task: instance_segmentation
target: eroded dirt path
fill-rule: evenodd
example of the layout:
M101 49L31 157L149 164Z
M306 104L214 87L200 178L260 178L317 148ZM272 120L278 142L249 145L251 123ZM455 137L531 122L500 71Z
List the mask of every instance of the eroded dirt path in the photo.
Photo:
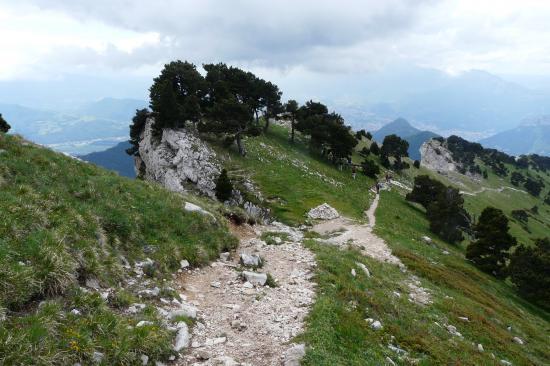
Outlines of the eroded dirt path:
M371 205L365 214L369 222L368 224L362 224L350 219L343 217L331 220L327 220L314 225L313 230L319 234L327 238L319 241L342 247L350 245L359 249L362 254L383 262L399 266L403 272L406 272L406 268L399 258L393 255L386 242L381 238L376 235L373 231L376 222L375 213L378 206L380 195L377 194ZM416 276L410 275L405 284L409 291L409 298L411 302L423 305L427 305L431 304L431 296L429 292L419 284L421 283Z
M180 292L186 297L186 301L194 305L198 309L196 322L191 333L191 346L185 356L180 360L181 365L299 365L293 362L289 351L294 345L288 342L303 330L303 321L314 299L315 285L312 280L315 265L314 256L310 251L302 246L303 235L300 231L278 223L272 225L255 227L244 226L233 228L240 241L240 246L227 260L221 259L213 263L209 267L194 269L184 274L179 278ZM276 287L254 286L241 277L241 270L254 271L240 266L239 259L241 253L260 255L264 262L263 266L255 271L268 274L276 281ZM280 238L283 242L278 245L268 245L259 238L263 232L274 233L271 238Z

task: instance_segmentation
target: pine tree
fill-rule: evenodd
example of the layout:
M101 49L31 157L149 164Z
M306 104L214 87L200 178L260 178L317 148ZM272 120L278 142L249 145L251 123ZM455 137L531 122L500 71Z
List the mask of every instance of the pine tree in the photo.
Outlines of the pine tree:
M487 207L482 212L477 223L473 228L475 239L467 248L466 257L482 270L495 276L501 278L505 277L506 262L509 257L509 249L517 244L516 239L509 234L509 224L508 219L501 210L493 207Z
M228 176L226 169L222 169L222 170L216 182L215 191L216 196L220 201L224 202L230 199L232 194L233 189L233 185Z
M363 172L366 176L373 178L376 178L377 174L381 173L380 172L380 169L378 165L374 162L371 160L366 159L362 164Z
M146 109L137 109L135 115L132 119L132 123L130 126L130 139L129 141L132 146L125 151L129 155L139 155L138 151L141 134L145 126L146 120L149 115L149 111Z
M526 298L545 307L550 308L550 238L537 239L534 247L519 246L511 256L508 271L512 281L517 287L520 294Z
M10 129L11 127L7 122L2 116L2 114L0 114L0 132L7 133Z
M370 147L370 152L374 155L378 156L380 153L380 149L377 143L375 142L373 142Z

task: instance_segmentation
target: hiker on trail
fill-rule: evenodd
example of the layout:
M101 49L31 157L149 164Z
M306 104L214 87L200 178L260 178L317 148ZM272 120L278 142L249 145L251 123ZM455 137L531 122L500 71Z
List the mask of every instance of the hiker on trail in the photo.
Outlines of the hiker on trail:
M357 169L355 165L353 165L352 168L352 178L355 179L356 177L356 175Z
M380 183L378 182L377 181L375 186L376 192L376 194L379 194L380 188Z
M387 171L385 174L385 179L387 183L389 183L390 177L389 173Z

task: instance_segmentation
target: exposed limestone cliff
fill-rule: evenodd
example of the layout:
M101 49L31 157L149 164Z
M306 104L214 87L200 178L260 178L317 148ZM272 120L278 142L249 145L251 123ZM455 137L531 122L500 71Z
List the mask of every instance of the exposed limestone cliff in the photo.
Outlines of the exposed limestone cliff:
M211 198L215 198L215 182L221 171L220 164L215 152L190 129L183 130L167 129L163 131L162 137L159 142L152 136L152 125L155 119L149 118L146 123L142 138L139 145L139 157L136 157L135 165L137 175L149 180L156 181L160 183L170 190L178 192L182 192L195 189Z
M421 165L438 172L451 172L458 171L458 164L453 160L452 153L439 141L435 139L430 139L422 144L420 149L421 155Z
M135 157L135 167L137 175L147 180L158 182L168 189L177 192L196 191L211 198L215 198L215 191L216 181L222 169L223 158L217 155L208 143L201 139L199 135L193 127L189 126L185 129L165 129L160 140L154 137L152 132L153 118L148 118L139 145L139 155ZM228 204L241 206L250 216L261 221L269 221L269 210L259 206L256 202L263 200L261 194L250 181L245 179L241 182L234 182L236 187ZM254 197L254 202L250 202L246 197Z

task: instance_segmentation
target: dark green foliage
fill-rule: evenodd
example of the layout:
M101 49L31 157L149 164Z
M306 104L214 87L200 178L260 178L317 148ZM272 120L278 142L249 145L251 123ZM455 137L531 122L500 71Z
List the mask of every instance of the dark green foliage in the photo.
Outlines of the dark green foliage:
M223 169L218 178L216 182L215 191L215 195L220 201L224 202L230 199L232 194L233 189L233 185L228 176L226 169Z
M522 209L517 209L519 210L515 210L511 211L511 214L514 219L523 223L527 223L528 221L529 216L527 212L526 211Z
M364 137L368 139L369 139L367 133L363 128L355 133L355 136L357 140L361 140L363 136Z
M389 157L391 156L396 158L407 157L408 155L408 149L409 145L407 141L402 139L398 136L394 134L385 137L382 146L381 151L382 155L386 155Z
M466 258L470 260L482 270L499 278L505 277L506 273L506 262L509 257L509 249L517 244L516 239L509 234L509 224L508 219L501 210L493 207L487 207L482 212L477 223L474 225L473 229L475 240L468 245L466 253Z
M443 191L438 194L435 201L431 202L426 209L427 217L430 223L430 230L438 235L445 240L451 243L462 241L464 239L462 231L468 229L470 225L470 217L463 207L464 199L457 189L450 187L446 187Z
M365 137L369 140L372 140L372 134L369 132L367 132Z
M544 201L545 204L550 205L550 192L549 192L546 197Z
M413 166L418 169L420 168L420 162L419 160L415 160L413 163Z
M482 174L484 179L487 179L488 178L488 174L487 170L483 170Z
M296 118L299 106L298 105L297 101L293 100L288 100L286 104L285 105L285 111L290 115L291 119L291 141L294 142L295 136L296 122Z
M357 145L358 141L352 133L351 128L345 125L344 120L341 116L335 113L328 113L328 109L324 104L312 101L308 101L306 104L299 108L297 112L297 121L296 128L304 134L310 136L310 143L311 147L322 151L331 151L334 162L344 158L348 158L352 153L353 148Z
M380 149L377 143L375 141L371 144L370 148L370 152L374 155L378 156L380 153Z
M367 146L363 147L359 153L361 156L365 157L369 156L370 152L370 150Z
M11 127L7 122L2 116L2 114L0 114L0 132L7 133L10 129Z
M539 209L538 206L534 205L536 206L533 206L530 210L534 215L535 213L535 215L539 213Z
M470 224L470 217L463 207L464 200L457 189L451 187L447 187L437 180L433 179L426 175L420 175L415 178L412 192L407 194L406 199L410 201L419 203L426 208L427 217L430 222L430 230L438 234L443 238L451 243L459 241L463 239L462 231L468 229Z
M518 172L514 172L516 171L512 172L510 181L514 186L518 186L526 180L525 176Z
M540 181L535 180L531 177L527 177L524 184L524 188L532 195L536 197L538 197L539 196L541 191L544 186L544 183Z
M379 167L374 161L366 159L362 164L363 173L367 176L372 178L376 178L376 176L380 173L380 169Z
M511 256L508 271L512 281L517 287L520 294L526 298L547 308L550 308L550 238L537 239L534 247L519 246Z
M149 111L146 109L137 109L135 115L132 119L132 123L130 126L130 139L129 141L132 146L125 151L129 155L137 155L139 154L138 150L139 146L140 136L145 126L146 120L149 115Z
M183 62L178 60L165 65L159 77L155 78L153 84L150 89L150 106L156 120L154 126L157 136L163 128L182 128L187 120L194 123L198 122L202 117L201 108L202 99L206 93L206 84L204 79L193 64L187 62Z
M254 83L258 85L260 92L258 101L261 109L262 107L264 111L264 117L265 121L264 132L268 130L269 126L269 122L270 118L276 118L278 114L282 113L284 110L281 100L282 92L280 92L278 87L274 84L255 77Z
M383 154L382 153L380 160L381 158L381 165L387 169L389 169L391 166L391 164L387 155Z
M425 207L427 207L431 202L435 201L439 193L445 189L445 185L439 181L431 178L427 175L418 175L414 180L413 190L406 195L406 199L410 201L418 203Z

